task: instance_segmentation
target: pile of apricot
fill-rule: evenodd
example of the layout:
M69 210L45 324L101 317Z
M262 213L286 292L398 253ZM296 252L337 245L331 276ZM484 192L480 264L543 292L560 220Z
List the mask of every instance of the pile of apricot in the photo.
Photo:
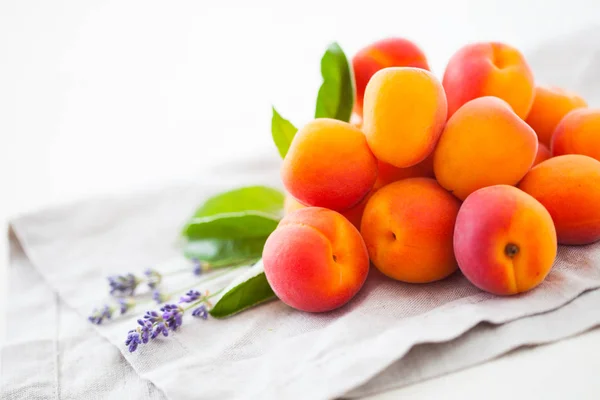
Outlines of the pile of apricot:
M267 279L280 299L294 308L312 312L332 310L345 304L362 288L371 264L388 277L407 283L422 284L446 278L458 269L477 288L499 295L512 295L533 289L545 279L555 262L558 245L584 245L600 240L600 109L590 109L581 97L558 88L537 86L528 63L518 50L503 43L481 43L466 45L450 59L441 82L431 73L423 51L406 39L385 39L362 49L352 60L356 86L355 124L329 119L314 119L298 131L283 162L281 176L288 193L285 217L267 241L262 255Z

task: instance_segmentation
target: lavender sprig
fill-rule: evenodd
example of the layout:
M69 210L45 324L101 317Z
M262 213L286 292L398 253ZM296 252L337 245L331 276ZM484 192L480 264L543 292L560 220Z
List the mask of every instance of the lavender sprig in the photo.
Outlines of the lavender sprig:
M203 296L198 290L191 290L181 297L178 304L167 304L160 308L160 311L147 311L142 319L138 320L138 328L129 331L125 343L130 352L135 352L140 344L146 344L149 340L153 340L162 334L165 338L169 335L169 331L176 331L184 322L183 317L186 311L193 309L192 316L207 319L208 315L207 305L210 306L209 299L221 292L220 291L210 295L207 291Z
M115 308L108 305L104 305L103 307L94 309L91 314L88 318L89 321L97 325L101 324L102 323L104 319L111 319L112 316Z
M152 298L157 304L161 304L167 301L170 297L168 294L164 293L157 289L152 292Z
M140 284L145 282L151 290L156 289L162 281L162 274L155 270L150 268L144 271L143 277L139 277L131 273L123 274L125 275L112 275L107 277L109 285L109 291L111 295L116 297L129 296L133 296Z
M132 296L135 290L141 281L142 280L131 273L128 273L124 275L113 275L107 277L109 284L109 290L111 295L116 296Z
M122 316L124 314L135 306L135 301L131 298L119 298L116 303L112 304L106 304L99 308L95 308L87 319L91 322L99 326L105 319L111 319L116 312L119 311Z
M203 304L193 310L192 312L192 316L201 318L205 320L208 318L208 311L205 304Z
M198 259L192 259L193 267L193 274L197 276L203 275L202 274L202 273L209 269L208 264L207 264L203 262Z
M157 271L153 269L149 268L144 271L144 273L148 286L151 290L156 289L161 282L162 280L162 275Z

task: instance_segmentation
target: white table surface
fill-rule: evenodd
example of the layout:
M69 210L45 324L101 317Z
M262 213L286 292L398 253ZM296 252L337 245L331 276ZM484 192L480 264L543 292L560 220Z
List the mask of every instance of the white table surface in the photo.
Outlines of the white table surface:
M1 0L0 5L0 175L3 188L0 197L0 218L5 224L11 216L55 204L99 194L138 190L176 180L193 180L198 171L217 162L275 150L270 141L270 104L275 104L281 113L301 125L314 112L314 97L320 82L318 58L329 41L338 40L349 55L372 40L392 35L412 38L425 50L435 73L441 74L448 57L465 42L480 40L502 40L525 50L540 43L600 21L600 4L597 0L407 1L217 1L155 1ZM520 398L598 398L600 391L600 329L548 346L518 351L489 363L372 398ZM0 244L0 324L5 327L4 311L12 302L5 298L6 242Z

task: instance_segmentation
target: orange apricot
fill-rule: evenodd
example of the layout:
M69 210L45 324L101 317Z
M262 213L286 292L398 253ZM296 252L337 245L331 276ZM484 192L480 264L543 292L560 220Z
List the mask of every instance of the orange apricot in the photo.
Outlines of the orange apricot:
M301 203L292 196L288 194L286 194L284 198L284 214L286 215L290 213L299 209L307 207L305 205Z
M433 167L433 151L426 159L415 165L407 168L397 168L391 165L381 161L378 161L378 174L377 179L374 185L374 191L390 183L404 179L418 177L424 177L433 178L435 177Z
M540 142L549 147L551 142L551 138L558 124L565 115L575 109L588 106L584 99L577 95L555 87L541 87L539 86L535 88L534 100L530 111L527 116L526 121L535 131Z
M537 165L542 162L552 157L552 155L550 151L544 144L540 143L538 143L538 150L533 164L532 167Z
M527 291L539 285L548 274L554 262L557 252L557 242L556 233L551 216L541 203L531 196L512 186L504 185L497 185L480 189L474 192L464 201L458 214L454 236L454 249L459 266L465 277L478 288L497 295L511 295Z
M338 211L343 211L359 203L372 188L377 176L377 162L370 149L362 132L348 123L331 119L316 119L306 125L297 132L284 159L281 174L284 185L289 193L303 204L328 208Z
M559 243L569 245L580 245L594 242L600 239L600 161L584 155L562 155L546 160L530 170L520 183L519 188L531 195L543 205L551 215L555 225Z
M408 168L423 161L433 150L445 123L447 106L444 91L438 80L428 71L417 68L394 67L378 71L370 80L365 92L363 120L363 129L370 147L377 159L398 168Z
M582 108L570 112L559 123L553 136L551 146L553 155L577 154L586 155L600 161L600 109L592 109Z
M494 42L484 42L466 45L452 56L446 68L443 79L443 85L446 92L448 104L448 117L452 116L463 104L478 97L491 96L498 97L506 101L520 118L524 119L530 111L534 96L534 83L532 71L522 54L516 49L506 44Z
M352 63L356 86L356 101L354 110L357 114L362 115L364 93L367 85L372 76L378 71L384 68L393 67L412 67L430 70L425 56L419 47L407 39L399 38L388 38L377 41L362 49L353 56Z
M311 312L322 312L332 310L345 304L359 291L366 279L369 269L368 254L364 243L358 231L348 220L338 213L327 209L315 207L307 207L293 212L283 218L277 228L267 239L263 252L264 269L268 282L278 297L286 304L296 309Z
M372 195L365 208L361 225L361 233L365 242L372 262L382 273L396 280L413 283L423 283L443 279L455 271L457 266L453 251L452 239L455 220L461 203L440 186L434 179L424 178L409 178L392 183L380 189Z
M367 196L356 205L340 213L349 221L359 230L364 209L369 198L372 192L370 192ZM291 196L287 194L284 200L284 214L286 215L294 211L307 207Z
M437 179L441 185L462 200L477 189L498 184L516 185L532 166L537 152L538 142L534 130L515 114L505 101L495 97L482 97L468 102L455 113L448 121L434 153L434 171Z

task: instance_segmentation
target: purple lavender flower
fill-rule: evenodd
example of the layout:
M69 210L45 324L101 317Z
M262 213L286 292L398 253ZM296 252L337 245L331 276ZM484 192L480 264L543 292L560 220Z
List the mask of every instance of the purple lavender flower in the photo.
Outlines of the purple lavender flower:
M135 302L133 299L127 298L119 298L118 301L119 308L121 315L126 313L129 310L135 306Z
M168 300L170 296L159 291L161 290L155 289L152 294L152 298L157 304L161 304Z
M202 303L192 311L192 316L207 319L208 315L207 306L207 296L203 297L199 291L194 290L190 290L180 299L180 304L165 304L159 311L147 311L142 318L137 321L139 326L134 330L129 331L125 344L129 347L129 351L132 352L136 350L139 344L145 344L161 335L167 337L170 331L175 331L183 324L183 315L185 311ZM191 303L184 308L181 303Z
M162 315L155 311L147 311L144 316L143 318L148 320L152 323L154 323L162 321Z
M150 268L149 268L144 271L144 274L147 280L147 284L150 289L156 289L162 280L162 275L155 270Z
M137 321L141 328L139 326L137 329L139 332L142 343L146 344L149 341L151 333L152 333L153 325L150 321L141 319Z
M137 348L139 344L142 344L142 340L140 336L140 332L136 329L137 330L130 330L126 339L125 344L128 348L129 352L134 352Z
M111 318L114 311L114 308L109 306L110 305L105 305L99 309L95 308L92 312L92 313L88 318L89 321L97 325L100 325L103 321L105 319L109 319Z
M203 263L198 259L192 259L193 265L193 271L194 275L199 276L202 274L204 268L203 267Z
M125 275L114 275L107 277L109 284L110 290L110 294L114 296L132 296L134 292L140 281L135 275L129 273Z
M163 336L167 337L168 335L168 329L165 324L164 322L160 322L155 325L154 330L151 335L151 339L154 339L162 333L164 335Z
M192 312L192 316L202 318L206 320L208 316L208 313L205 305L203 304L193 310Z
M201 297L201 293L199 291L195 290L189 290L184 296L180 297L179 303L190 303L195 301Z
M181 306L174 304L168 304L160 309L163 312L162 317L165 323L166 327L170 330L175 331L178 327L182 325L182 317L184 310Z

